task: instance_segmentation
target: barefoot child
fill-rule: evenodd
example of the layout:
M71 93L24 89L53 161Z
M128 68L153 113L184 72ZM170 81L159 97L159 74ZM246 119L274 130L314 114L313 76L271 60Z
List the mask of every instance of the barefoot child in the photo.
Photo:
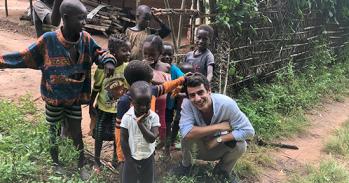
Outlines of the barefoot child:
M133 107L131 107L123 117L121 123L121 139L122 149L125 157L125 161L122 176L122 183L137 183L138 181L144 183L154 183L154 166L155 162L154 157L155 145L155 141L159 133L159 125L160 127L159 117L156 113L150 110L152 94L150 84L144 81L138 81L133 83L130 89L130 94Z
M117 100L127 91L127 83L124 77L124 70L127 65L130 55L130 44L125 35L119 34L117 35L110 35L108 42L108 48L110 52L118 61L114 73L110 78L106 78L102 68L97 68L94 77L95 81L93 86L93 90L91 95L90 108L90 113L93 117L93 112L95 109L97 114L96 127L94 131L95 145L95 159L94 170L99 174L101 164L100 159L100 155L102 147L103 140L107 140L102 137L106 132L110 132L112 138L114 139L115 120ZM114 149L112 166L116 168L116 148L114 142ZM94 102L97 96L97 103L95 108L94 106ZM105 128L109 127L110 129Z
M146 37L151 34L156 34L163 38L169 35L171 31L162 21L151 13L151 8L145 5L141 5L137 7L136 12L136 24L134 27L126 29L126 34L131 43L131 60L142 60L142 45ZM158 29L149 28L149 24L152 18L157 22L158 22L160 26L160 27L159 31Z
M192 64L194 71L195 72L199 72L206 76L210 83L213 77L214 59L213 53L212 55L211 51L208 48L213 38L213 35L214 31L211 26L207 25L200 25L197 29L196 34L196 38L195 42L196 46L195 50L190 52L185 55L184 62L186 62Z
M163 43L162 39L158 36L154 35L148 35L144 41L143 44L143 61L147 63L152 67L153 71L153 76L152 83L155 84L161 84L167 81L171 81L171 76L168 74L160 70L156 70L157 67L156 67L159 63L159 58L163 51ZM161 126L159 131L160 135L160 141L158 145L157 144L157 149L161 149L165 144L166 138L166 119L165 115L166 111L166 95L162 95L162 96L157 97L155 107L155 112L159 115L160 119Z
M174 115L175 103L177 97L172 96L171 92L167 95L166 104L166 136L165 151L165 155L166 157L170 157L170 144L171 146L170 139L172 131L172 124ZM169 71L171 75L171 79L174 80L180 77L184 76L184 74L176 65L172 63L173 61L174 53L174 49L172 44L165 42L163 48L163 52L161 58L161 62L165 64L158 63L158 65L162 65L166 64L170 65L170 67Z
M25 68L40 69L42 72L41 91L41 95L45 103L45 108L46 120L49 124L50 142L50 154L56 170L62 170L58 158L58 146L56 142L57 130L56 124L63 120L67 120L73 142L80 154L77 167L82 168L84 161L84 154L83 150L84 146L82 139L81 124L81 104L89 104L91 85L91 65L98 61L103 64L108 76L114 72L114 65L117 63L114 57L101 49L87 32L82 31L85 22L87 11L83 4L78 0L64 0L60 7L60 12L63 22L63 27L55 32L49 32L40 37L37 41L24 51L7 54L0 57L0 68Z

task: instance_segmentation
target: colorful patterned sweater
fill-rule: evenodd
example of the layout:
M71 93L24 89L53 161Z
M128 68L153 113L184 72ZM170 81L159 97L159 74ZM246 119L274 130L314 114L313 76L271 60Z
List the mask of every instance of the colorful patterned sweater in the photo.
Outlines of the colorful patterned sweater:
M97 64L104 64L107 62L111 62L116 63L115 58L107 52L102 50L88 33L83 31L80 36L80 39L76 42L70 42L65 39L60 29L54 32L48 32L43 35L33 44L23 51L10 53L0 56L0 68L28 68L37 69L42 71L41 90L41 96L46 103L56 106L62 106L88 104L90 99L91 85L91 67L94 62ZM68 49L75 46L78 51L79 55L77 62L72 61Z

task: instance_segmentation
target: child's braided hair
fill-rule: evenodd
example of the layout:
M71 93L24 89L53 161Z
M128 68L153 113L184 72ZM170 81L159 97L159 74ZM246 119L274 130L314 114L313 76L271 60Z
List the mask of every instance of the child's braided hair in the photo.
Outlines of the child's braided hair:
M108 49L112 52L116 52L120 47L125 45L125 44L128 40L127 36L124 34L113 34L109 36L108 43Z

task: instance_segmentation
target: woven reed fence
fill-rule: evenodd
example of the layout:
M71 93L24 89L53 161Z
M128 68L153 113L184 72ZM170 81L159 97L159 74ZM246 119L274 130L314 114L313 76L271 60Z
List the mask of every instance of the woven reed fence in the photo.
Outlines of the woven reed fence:
M222 93L230 93L252 81L260 81L267 78L271 78L288 67L291 60L294 68L299 69L306 67L308 62L312 59L313 55L312 50L317 40L323 39L327 39L329 43L329 48L336 52L349 43L349 25L342 24L339 19L339 24L327 20L325 16L318 11L314 10L308 12L303 18L297 19L289 19L293 16L287 10L287 4L288 0L276 0L272 1L266 1L258 6L260 11L268 20L257 20L252 24L258 26L252 29L249 23L243 24L241 32L216 27L217 35L215 42L214 50L216 64L214 81L212 84L215 89Z

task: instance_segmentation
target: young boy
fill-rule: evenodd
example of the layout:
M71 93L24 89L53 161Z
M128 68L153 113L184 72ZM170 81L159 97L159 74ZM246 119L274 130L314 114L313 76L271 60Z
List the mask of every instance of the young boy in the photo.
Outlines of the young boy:
M185 55L184 61L193 65L194 72L199 72L206 76L210 83L213 77L214 61L214 57L210 50L208 48L213 38L214 31L211 26L207 25L200 25L197 29L196 34L196 38L195 42L196 46L195 50L190 52Z
M99 47L88 33L82 31L85 22L87 11L83 4L78 0L64 0L60 7L60 12L63 22L63 27L55 32L50 32L46 33L27 49L21 52L17 52L4 55L0 57L0 68L26 68L39 69L42 71L41 92L42 97L45 102L46 113L46 119L49 125L50 139L50 152L54 167L57 171L62 171L58 158L58 146L56 142L57 122L67 119L71 133L70 134L74 144L80 153L77 167L82 168L84 161L84 157L81 127L81 104L89 104L91 87L91 65L97 61L104 65L105 70L108 77L114 72L116 61L112 55L104 51Z
M97 68L94 77L95 81L93 86L93 90L91 95L90 108L90 114L93 118L93 111L96 110L97 116L97 121L94 135L95 141L95 161L94 170L99 174L101 164L100 160L100 156L103 140L103 135L110 131L113 139L114 137L115 121L116 107L117 101L127 90L127 83L125 79L123 74L130 56L130 44L126 36L122 34L116 35L110 35L108 42L108 48L111 54L114 55L118 62L116 66L114 74L110 78L106 78L104 72L102 68ZM116 147L114 142L114 151L112 165L114 168L116 165ZM96 108L94 106L94 102L96 97L98 93ZM107 130L107 127L112 128Z
M142 45L147 36L151 34L157 34L162 38L163 38L169 35L171 31L162 21L151 13L151 8L145 5L141 5L137 7L136 12L136 24L134 27L126 29L126 34L131 43L131 60L142 60ZM160 27L159 31L158 29L149 28L149 24L152 18L157 22L158 22L160 26Z
M127 82L130 85L138 81L145 81L151 83L153 76L153 69L146 62L140 61L135 60L130 62L127 66L124 71L124 75ZM120 98L117 104L116 125L116 131L115 136L117 148L117 153L118 161L121 163L120 166L122 172L123 163L125 159L121 149L120 132L120 126L121 120L126 112L130 109L131 105L131 99L130 92L127 92ZM151 110L155 112L155 105L156 97L163 95L173 90L184 83L185 79L184 77L181 77L176 80L166 82L160 85L152 85L151 87L152 91ZM132 175L127 176L133 176Z
M122 183L137 183L138 181L144 183L154 183L154 166L155 162L154 157L155 145L155 141L159 133L159 125L160 127L159 117L156 113L150 110L152 94L150 84L144 81L137 81L131 85L130 92L133 107L129 109L122 119L121 124L121 139L122 149L125 157L125 161L123 169L122 178Z
M171 144L170 139L172 131L172 124L174 115L175 103L177 99L177 97L175 98L169 94L167 95L166 104L166 135L165 152L165 156L169 158L170 156L170 146ZM184 74L176 65L172 63L173 61L174 53L174 49L172 44L165 42L164 43L163 48L163 52L161 58L161 62L170 65L170 67L169 71L171 75L171 79L174 80L180 77L184 76ZM158 63L158 65L162 65L164 64Z

